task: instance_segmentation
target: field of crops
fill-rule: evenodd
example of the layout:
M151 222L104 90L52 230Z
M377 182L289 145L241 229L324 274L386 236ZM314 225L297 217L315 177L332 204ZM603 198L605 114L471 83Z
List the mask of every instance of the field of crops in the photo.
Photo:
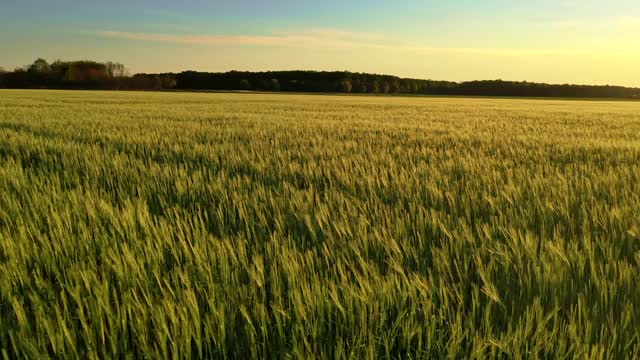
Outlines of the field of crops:
M640 354L640 102L608 102L286 95L21 91L0 91L0 357L122 358L127 355L152 358L461 358L638 358Z

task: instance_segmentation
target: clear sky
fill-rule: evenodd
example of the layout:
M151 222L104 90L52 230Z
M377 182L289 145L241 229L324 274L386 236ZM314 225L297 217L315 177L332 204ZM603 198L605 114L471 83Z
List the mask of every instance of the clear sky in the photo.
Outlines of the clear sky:
M9 69L30 63L37 58L73 60L77 59L110 60L124 63L133 72L253 70L343 70L391 74L408 77L448 80L502 79L560 83L613 84L640 86L640 0L285 0L232 0L228 1L178 0L0 0L0 66Z

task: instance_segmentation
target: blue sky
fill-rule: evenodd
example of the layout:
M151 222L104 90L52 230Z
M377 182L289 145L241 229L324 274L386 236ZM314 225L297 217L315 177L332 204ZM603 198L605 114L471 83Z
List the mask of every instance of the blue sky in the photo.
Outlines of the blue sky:
M179 71L189 69L212 71L286 69L344 70L395 74L402 76L451 80L496 79L605 84L640 85L640 50L637 45L640 35L640 1L620 0L540 0L536 1L476 0L423 1L413 0L386 1L376 0L337 1L249 0L223 1L116 0L101 2L73 0L0 0L0 65L9 69L32 62L35 58L112 60L124 63L134 72Z

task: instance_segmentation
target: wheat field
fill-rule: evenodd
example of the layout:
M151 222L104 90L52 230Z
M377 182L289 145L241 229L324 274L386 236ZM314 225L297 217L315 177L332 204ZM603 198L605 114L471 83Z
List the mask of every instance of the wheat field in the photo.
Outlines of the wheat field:
M640 357L640 102L631 102L236 94L28 91L0 91L0 358L48 358L429 359L542 358L631 359Z

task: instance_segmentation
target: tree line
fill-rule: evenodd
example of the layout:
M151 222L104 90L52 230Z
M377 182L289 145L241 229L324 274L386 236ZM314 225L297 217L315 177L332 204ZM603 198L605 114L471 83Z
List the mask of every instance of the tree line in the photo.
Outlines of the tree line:
M56 61L50 64L45 59L37 59L33 64L16 69L12 72L0 71L0 87L13 88L91 89L132 90L212 90L231 91L235 90L256 91L308 92L331 93L451 95L472 96L562 97L595 98L617 98L640 99L640 88L633 88L617 86L557 85L538 83L505 81L499 80L459 82L412 79L386 75L345 72L292 71L247 72L233 71L222 73L187 71L179 73L147 74L130 75L124 65L111 62L102 63L93 61Z
M35 89L55 89L120 90L153 90L172 89L176 87L175 74L157 75L136 74L132 76L123 64L112 62L99 62L87 60L79 61L57 61L50 63L43 59L37 59L33 64L17 68L11 72L3 71L0 67L0 88Z

